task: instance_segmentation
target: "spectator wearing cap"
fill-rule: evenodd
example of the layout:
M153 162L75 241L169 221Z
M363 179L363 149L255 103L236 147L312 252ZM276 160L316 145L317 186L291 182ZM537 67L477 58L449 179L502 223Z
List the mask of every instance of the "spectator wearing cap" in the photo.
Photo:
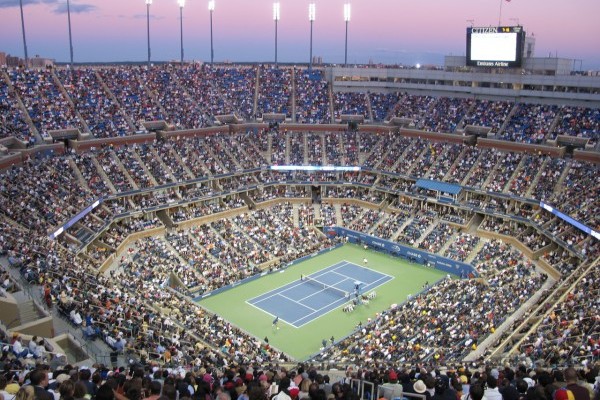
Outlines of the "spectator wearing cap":
M298 399L298 398L300 391L299 387L293 382L291 382L289 387L288 390L289 396L290 396L292 400L294 400Z
M381 396L387 399L392 399L402 397L403 386L398 383L398 377L396 371L391 368L387 375L387 379L389 383L382 386Z
M503 397L499 390L497 386L497 382L498 376L493 375L494 369L487 378L487 387L485 390L484 395L487 400L503 400Z
M423 380L418 379L413 385L413 390L415 391L413 392L421 395L425 395L427 400L431 399L431 395L427 389L427 387Z
M564 376L566 383L566 389L572 392L575 400L590 400L590 394L588 389L578 384L578 380L579 378L577 372L574 368L570 367L564 370Z
M554 392L552 400L575 400L574 394L572 391L565 388L559 388Z

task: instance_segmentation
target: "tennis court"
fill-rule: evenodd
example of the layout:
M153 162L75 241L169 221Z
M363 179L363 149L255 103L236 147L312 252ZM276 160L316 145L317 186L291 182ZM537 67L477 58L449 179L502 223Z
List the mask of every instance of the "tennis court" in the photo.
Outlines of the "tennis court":
M433 283L447 276L444 272L382 253L351 244L346 244L341 247L306 259L302 262L222 292L197 300L201 306L225 319L235 326L249 333L259 341L268 336L270 345L285 352L296 360L306 360L322 346L322 340L334 337L338 340L350 334L360 322L364 323L375 318L377 313L389 309L390 305L403 303L409 295L418 293L426 282ZM309 322L298 320L311 313L296 314L294 310L301 307L297 301L319 290L309 286L291 288L300 283L300 275L313 277L322 284L335 285L343 292L348 291L348 286L340 286L341 282L347 277L346 285L357 279L373 286L363 286L362 292L366 294L376 288L376 297L367 304L355 307L352 312L343 312L342 293L317 295L316 307L305 301L304 302L314 309L326 306L326 298L332 304L318 313L323 318L314 316ZM265 299L287 287L289 291L282 293L293 300L281 309L275 309L281 301L281 297ZM274 315L280 316L279 329L273 329ZM262 299L260 307L249 303L256 299ZM379 278L388 277L385 284L375 281ZM355 269L363 272L359 275L353 275L351 271ZM336 274L324 273L339 267ZM363 264L364 258L368 258L368 267ZM288 322L297 322L297 328ZM374 272L378 275L365 275Z
M299 276L297 280L246 301L251 305L297 328L309 323L355 298L355 286L359 285L360 293L366 293L390 281L393 277L354 263L344 260L321 270L314 274L303 277Z

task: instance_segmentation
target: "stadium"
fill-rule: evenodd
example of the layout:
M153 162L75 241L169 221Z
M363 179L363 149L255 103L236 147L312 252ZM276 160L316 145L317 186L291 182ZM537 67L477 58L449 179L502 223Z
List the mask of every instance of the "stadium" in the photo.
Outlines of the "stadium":
M3 276L0 308L3 375L15 390L39 383L39 371L97 385L86 394L99 398L103 385L121 384L119 396L130 399L150 397L152 377L164 384L162 396L170 385L180 398L204 395L226 400L263 387L262 399L273 395L271 383L288 396L295 384L306 397L325 399L332 389L320 380L326 374L340 389L339 399L427 398L418 381L437 396L460 393L482 382L498 381L503 391L526 378L532 381L519 398L578 381L597 398L600 348L599 284L600 148L600 78L573 72L571 59L533 57L531 41L520 26L467 29L467 56L447 56L442 67L243 63L158 63L98 65L58 65L21 60L0 70L0 261ZM484 51L491 33L495 44L509 40L509 48L491 56Z

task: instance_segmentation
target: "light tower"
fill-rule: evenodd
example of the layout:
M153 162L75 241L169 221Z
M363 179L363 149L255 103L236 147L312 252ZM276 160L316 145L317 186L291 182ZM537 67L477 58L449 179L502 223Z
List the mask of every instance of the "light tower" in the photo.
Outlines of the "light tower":
M23 4L23 0L20 0L20 11L22 30L23 42L24 48L25 66L27 69L29 65L28 53L27 48L26 37L24 19Z
M185 0L178 0L178 4L180 9L180 61L182 65L184 61L184 56L183 35L183 9L185 5Z
M70 64L72 68L73 66L73 58L74 60L73 51L72 34L71 23L70 4L70 0L67 0L67 6L68 26L69 41L70 55Z
M345 31L345 57L344 66L347 66L348 41L348 28L351 17L351 5L350 3L346 3L345 5L344 3L344 9Z
M214 58L213 37L213 14L215 7L215 0L210 0L208 4L208 7L210 15L210 44L211 64L215 63L214 62Z
M145 0L147 12L147 55L148 53L147 62L148 67L150 67L151 59L150 35L150 5L152 4L152 0Z
M278 61L278 56L277 58L278 52L278 22L280 19L280 4L278 1L273 4L273 17L275 25L275 64L277 67Z
M313 24L315 20L316 14L316 6L314 2L313 2L309 4L309 10L310 32L310 51L309 66L309 70L312 70L313 48Z

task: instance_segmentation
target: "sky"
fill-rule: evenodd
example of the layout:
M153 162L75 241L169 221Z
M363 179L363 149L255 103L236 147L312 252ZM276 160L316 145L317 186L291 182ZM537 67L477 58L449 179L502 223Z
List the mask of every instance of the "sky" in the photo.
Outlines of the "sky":
M313 55L322 57L325 63L343 63L345 24L343 14L343 4L350 1L352 13L348 31L348 61L352 63L417 64L443 64L444 55L465 55L466 28L473 20L475 26L497 26L502 8L502 25L522 24L528 34L536 37L536 57L546 57L550 55L574 59L586 70L600 70L600 0L313 0L316 4L316 19L313 32ZM145 61L147 57L146 26L146 6L144 0L71 0L71 14L75 62L102 62ZM215 61L248 62L272 62L274 58L273 0L217 0L213 17ZM69 60L68 29L65 0L23 0L28 52L30 57L38 55L55 59L60 62ZM278 58L279 62L306 63L309 57L309 33L308 6L311 0L280 0L281 18L278 24ZM180 56L180 29L179 6L177 0L153 0L150 10L151 51L153 61L179 60ZM183 12L185 60L210 61L210 33L208 0L187 0ZM0 0L0 50L13 55L24 56L19 7L19 0Z

